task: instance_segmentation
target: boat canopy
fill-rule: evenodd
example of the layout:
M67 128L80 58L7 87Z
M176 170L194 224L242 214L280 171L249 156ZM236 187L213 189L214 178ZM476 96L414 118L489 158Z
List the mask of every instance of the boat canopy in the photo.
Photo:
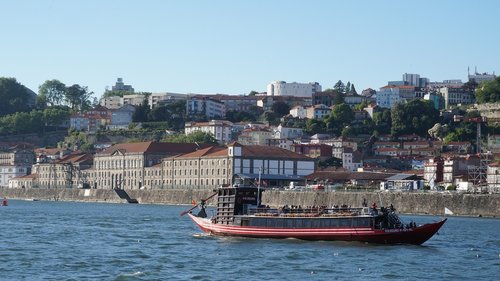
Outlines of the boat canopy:
M282 180L295 181L299 181L304 180L304 176L292 175L286 175L266 174L261 174L260 177L263 180ZM258 179L260 174L256 173L236 173L235 176L240 178L243 179Z

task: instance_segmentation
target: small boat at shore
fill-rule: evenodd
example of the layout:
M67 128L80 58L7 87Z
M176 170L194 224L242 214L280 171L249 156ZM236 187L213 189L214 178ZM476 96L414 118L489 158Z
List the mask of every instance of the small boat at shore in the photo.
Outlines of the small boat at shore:
M256 187L220 187L214 194L187 210L181 213L181 216L187 214L203 232L217 236L233 236L259 238L292 238L309 240L355 241L382 244L409 244L420 245L432 237L440 229L447 219L417 226L415 222L403 223L393 208L378 207L374 205L370 208L366 207L354 208L346 206L335 206L330 208L323 206L304 207L300 206L284 206L280 208L272 208L259 204L263 189ZM208 219L205 207L207 201L217 195L216 214ZM197 208L201 209L196 215L192 212Z

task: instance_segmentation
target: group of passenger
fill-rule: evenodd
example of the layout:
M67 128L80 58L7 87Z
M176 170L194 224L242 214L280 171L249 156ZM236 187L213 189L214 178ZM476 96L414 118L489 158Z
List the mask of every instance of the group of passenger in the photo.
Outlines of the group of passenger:
M321 212L327 208L327 206L315 206L317 205L303 207L300 205L285 205L279 209L284 213L316 213Z

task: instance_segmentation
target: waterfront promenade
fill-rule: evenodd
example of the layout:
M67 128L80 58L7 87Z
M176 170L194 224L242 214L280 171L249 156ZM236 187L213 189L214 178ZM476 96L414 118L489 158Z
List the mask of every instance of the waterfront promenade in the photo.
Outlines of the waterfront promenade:
M272 206L293 205L310 206L314 205L319 206L326 205L326 206L346 204L352 206L360 206L364 198L370 203L375 202L380 206L393 204L401 214L417 214L444 215L444 208L451 210L455 215L464 216L500 217L500 194L475 194L440 192L328 192L270 190L263 193L263 204ZM117 203L126 203L126 200L120 198L113 189L24 189L20 188L16 189L0 188L0 197L11 199L65 201ZM211 195L213 190L205 189L159 189L155 190L126 190L129 196L142 204L191 204L192 200L198 201ZM213 200L209 204L214 204Z

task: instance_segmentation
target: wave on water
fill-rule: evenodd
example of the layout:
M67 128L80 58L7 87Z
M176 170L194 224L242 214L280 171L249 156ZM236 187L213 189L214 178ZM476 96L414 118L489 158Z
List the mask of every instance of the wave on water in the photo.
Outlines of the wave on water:
M115 279L113 280L117 281L134 280L136 280L132 277L139 277L145 275L145 273L141 271L138 271L130 273L125 273L121 274ZM132 278L134 279L131 279Z
M194 238L200 239L215 238L211 235L206 233L201 232L203 233L195 233L191 236Z

